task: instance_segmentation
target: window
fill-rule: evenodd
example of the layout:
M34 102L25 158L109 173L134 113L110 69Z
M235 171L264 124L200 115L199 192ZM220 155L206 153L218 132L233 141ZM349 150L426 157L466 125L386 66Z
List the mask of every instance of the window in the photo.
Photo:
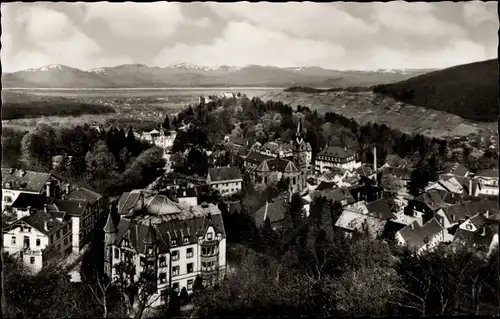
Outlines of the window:
M41 240L40 239L36 239L36 246L40 246L41 244Z
M179 275L179 266L174 266L172 269L172 276L176 276Z
M13 202L12 201L12 197L8 196L4 196L4 202L9 203Z
M187 266L187 273L192 273L194 269L193 264L194 263L188 263Z
M187 237L184 237L184 243L188 243L190 241L190 237L189 236L185 236Z
M11 243L11 244L15 245L13 244L16 244L16 237L14 236L12 236Z
M210 240L214 239L213 238L213 233L208 233L207 235L207 239Z
M451 221L455 221L455 217L452 213L450 216L451 217Z
M192 258L193 256L193 248L188 248L187 251L186 256L187 254L187 258Z
M179 251L175 250L171 252L171 257L173 261L179 260Z
M30 257L30 264L35 264L35 257Z
M31 232L31 227L26 227L26 232Z
M470 230L472 229L472 225L471 224L467 224L466 227L469 231Z
M172 247L173 246L177 245L177 239L172 239L171 242Z
M59 239L60 239L60 234L59 230L56 234L56 238Z
M191 279L187 281L187 288L188 292L190 290L192 290L193 283L193 279Z
M120 252L118 248L115 248L114 251L115 258L117 258L117 260L120 256Z
M166 273L160 273L159 276L160 283L165 283L166 281Z
M59 243L57 246L57 251L60 251L61 250L61 246Z
M160 257L159 260L159 266L162 267L166 266L166 258L164 257Z

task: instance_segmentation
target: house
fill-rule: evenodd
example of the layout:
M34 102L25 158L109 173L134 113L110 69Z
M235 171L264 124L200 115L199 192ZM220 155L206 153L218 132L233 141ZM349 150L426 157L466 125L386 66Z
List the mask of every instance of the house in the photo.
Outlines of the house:
M447 193L444 191L433 189L421 194L413 200L409 201L407 206L404 209L404 214L410 216L416 217L421 221L420 224L424 224L425 223L432 218L436 216L436 212L442 208L450 205L443 200Z
M161 148L165 150L170 149L173 145L174 142L177 135L177 132L173 130L169 131L162 129L158 130L154 129L149 132L142 132L139 137L139 139L148 143L156 146Z
M427 191L434 189L441 190L449 193L462 195L463 194L468 194L470 190L464 186L457 178L453 176L445 175L439 181L430 183L424 190Z
M383 188L379 186L375 185L362 185L358 186L349 188L350 191L353 197L356 201L360 201L365 200L363 201L371 202L376 200L382 198L383 192Z
M48 198L44 195L40 194L28 193L21 193L14 201L9 208L16 216L16 219L20 219L24 217L29 215L29 213L32 209L36 210L40 210L44 208L46 204L50 203L53 198Z
M47 208L52 212L57 212L66 214L72 221L72 247L74 253L79 253L81 249L91 241L93 232L100 224L104 222L104 217L100 208L102 196L88 189L67 183L64 183L64 192L60 198L56 198Z
M345 147L343 148L339 146L329 146L316 155L315 162L315 168L316 172L320 173L324 173L336 167L348 170L353 170L361 166L361 163L356 161L356 155Z
M345 209L335 224L337 228L344 232L345 235L351 237L353 232L364 232L368 233L371 238L376 238L382 234L385 227L387 221L364 213L359 212L349 209Z
M151 299L152 307L163 305L168 297L170 288L179 293L182 288L187 288L188 294L192 292L193 285L196 277L201 276L204 286L211 286L224 277L226 266L226 235L221 213L217 206L205 203L190 207L170 200L167 196L152 192L147 192L140 190L135 190L131 192L123 194L111 211L104 229L105 233L105 272L114 281L119 274L125 276L126 280L134 280L145 270L151 270L156 280L154 284L155 291ZM123 265L124 273L118 274L116 265Z
M395 217L393 213L392 213L388 204L383 198L369 203L363 202L358 202L350 205L345 208L336 223L335 226L343 231L346 235L350 236L354 231L363 232L367 232L372 238L376 238L382 235L386 226L387 222Z
M420 254L426 251L430 251L440 243L444 241L444 230L436 218L433 218L421 226L418 222L415 221L406 226L396 233L395 238L399 245L408 247L410 249Z
M72 250L71 233L72 229L71 224L71 220L61 215L50 214L46 209L30 209L29 213L3 229L3 249L9 254L19 258L29 269L36 273L51 262L59 259L57 257L69 255Z
M490 169L488 170L484 170L476 173L474 179L478 181L478 186L477 195L491 195L498 196L499 192L499 173L497 169Z
M12 168L2 168L2 210L12 204L21 193L42 194L50 198L54 196L55 189L59 187L61 180L50 173L20 170Z
M482 213L478 213L473 216L469 218L459 225L459 229L460 229L473 232L477 231L486 224L487 221L486 216Z
M456 232L453 241L454 246L459 243L485 253L490 254L495 246L499 247L498 246L498 225L496 223L485 225L478 229L474 231L466 230L459 228Z
M347 188L331 188L319 189L319 186L311 195L312 201L319 197L323 196L328 200L334 202L339 202L343 206L347 206L352 204L356 202L356 201L350 192Z
M213 189L219 191L222 196L228 196L240 192L242 188L242 184L243 180L241 173L239 169L235 167L220 167L218 168L209 168L207 178L207 184Z
M281 180L285 180L293 192L301 192L304 188L304 177L296 166L292 161L280 158L272 158L264 161L254 170L251 176L254 184L259 185L272 185L277 183Z
M269 219L271 225L274 230L279 230L283 225L286 213L287 213L289 198L289 194L285 193L271 200L267 201L265 205L255 212L254 216L255 222L257 227L262 227L266 219Z

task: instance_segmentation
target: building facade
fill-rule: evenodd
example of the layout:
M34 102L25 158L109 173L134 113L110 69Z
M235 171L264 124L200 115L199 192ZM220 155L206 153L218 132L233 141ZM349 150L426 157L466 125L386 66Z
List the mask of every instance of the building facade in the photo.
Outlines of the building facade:
M217 168L209 168L207 178L207 184L214 190L218 190L222 196L229 196L237 193L241 191L242 187L243 178L238 168L234 167L221 167Z
M194 207L177 203L171 200L165 195L146 193L142 191L134 191L123 194L118 203L116 217L112 209L105 227L105 270L110 278L115 279L120 275L118 269L129 269L125 275L136 280L147 269L151 270L156 280L153 306L164 304L171 290L179 292L183 287L191 294L195 278L200 275L204 286L211 286L224 277L226 266L226 237L221 212L215 205L203 203ZM120 264L128 267L116 267Z
M476 191L478 195L490 195L499 196L499 187L498 189L499 181L499 171L495 169L489 169L491 170L486 170L478 172L474 178L474 179L478 181L478 187Z
M6 252L20 259L29 269L35 273L39 271L45 266L52 261L57 260L57 257L69 255L72 251L71 232L71 219L61 215L54 215L42 210L31 210L30 214L20 219L3 229L3 247Z
M322 174L331 170L336 167L339 168L352 171L360 167L361 163L356 160L356 155L351 151L344 147L336 146L329 146L316 155L315 162L315 168L316 172Z

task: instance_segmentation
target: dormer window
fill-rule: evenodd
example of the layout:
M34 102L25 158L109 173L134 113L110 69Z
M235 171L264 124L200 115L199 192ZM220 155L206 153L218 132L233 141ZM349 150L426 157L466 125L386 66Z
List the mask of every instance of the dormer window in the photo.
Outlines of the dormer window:
M172 239L171 241L171 245L174 246L178 245L177 244L177 239Z
M189 236L185 236L184 239L184 243L189 243L190 239L190 237Z
M160 257L159 260L159 266L162 267L166 266L166 258L164 257Z
M213 233L207 233L207 238L208 240L212 240L213 238Z

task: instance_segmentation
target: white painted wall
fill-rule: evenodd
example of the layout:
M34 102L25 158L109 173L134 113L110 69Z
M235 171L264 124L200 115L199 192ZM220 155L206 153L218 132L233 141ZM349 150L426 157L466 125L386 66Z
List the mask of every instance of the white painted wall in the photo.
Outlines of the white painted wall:
M221 195L226 196L228 196L240 192L242 187L242 180L235 180L231 181L213 182L210 182L210 186L214 189L219 191Z

